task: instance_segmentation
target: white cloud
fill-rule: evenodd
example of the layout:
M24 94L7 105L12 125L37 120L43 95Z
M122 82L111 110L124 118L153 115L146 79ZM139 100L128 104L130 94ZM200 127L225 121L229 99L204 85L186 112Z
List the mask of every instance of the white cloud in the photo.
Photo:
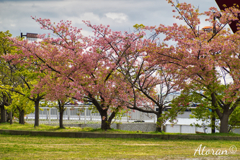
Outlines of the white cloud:
M9 1L0 1L0 10L1 20L0 31L10 30L13 36L18 36L22 32L46 33L46 31L40 29L40 25L32 20L30 16L35 16L38 18L48 18L54 22L58 22L61 20L71 20L74 26L88 30L81 20L89 20L93 24L100 25L98 24L110 25L112 30L124 31L125 30L130 31L134 24L154 25L158 26L160 24L171 25L175 20L172 16L173 14L171 5L165 0L102 0L82 0L74 1L64 0L34 1L19 0ZM191 0L178 0L181 2L193 3L197 7L199 6L200 11L204 11L213 6L217 7L215 0L203 0L199 1ZM209 24L203 22L199 28ZM16 24L14 27L10 24Z
M83 30L81 31L82 35L83 35L87 37L89 36L93 36L95 34L91 31Z
M96 22L99 22L100 21L100 17L92 12L87 12L82 15L80 17L81 20L88 20Z
M107 15L105 16L114 20L118 23L123 23L121 22L127 21L128 16L126 14L122 13L113 13L109 12L109 13L104 14Z

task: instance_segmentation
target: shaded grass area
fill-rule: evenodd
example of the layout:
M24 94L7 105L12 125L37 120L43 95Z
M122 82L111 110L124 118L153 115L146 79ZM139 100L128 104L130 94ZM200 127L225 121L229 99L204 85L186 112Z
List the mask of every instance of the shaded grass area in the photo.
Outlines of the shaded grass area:
M136 134L151 134L170 135L193 135L193 134L175 133L169 133L161 132L163 133L155 132L151 132L133 131L128 131L113 129L107 130L109 131L104 131L100 129L95 129L88 127L84 128L76 127L65 127L64 129L60 128L57 126L51 126L43 124L39 125L38 127L34 127L34 125L32 124L26 124L22 125L17 123L13 123L11 126L9 123L0 123L0 129L11 130L17 130L36 131L41 131L60 132L90 132L109 133L117 133ZM239 134L229 133L216 133L214 134L202 134L200 135L213 136L240 136Z
M59 128L59 126L51 126L43 124L41 124L37 127L34 127L34 124L26 124L22 125L17 123L13 123L11 126L9 123L0 123L0 129L13 130L19 130L36 131L43 131L64 132L70 131L72 132L77 131L75 132L86 131L90 131L94 129L90 128L87 127L85 128L75 127L66 127L63 129L64 128Z
M218 141L188 140L170 140L148 139L122 139L118 138L114 139L108 138L63 138L59 137L27 136L8 135L0 134L0 159L155 159L182 159L189 158L208 159L212 158L217 159L238 159L240 156L240 141ZM227 150L227 154L221 155L211 155L213 154L206 155L206 150L222 151ZM204 152L197 152L194 157L195 150L201 145L206 148ZM237 149L235 153L231 153L229 148L234 145Z
M133 131L126 131L122 130L112 129L106 131L99 129L95 129L88 127L83 128L77 127L70 127L60 128L57 126L51 126L43 124L41 124L37 127L33 127L35 126L32 124L26 124L22 125L17 123L13 123L11 126L9 123L0 123L0 129L10 130L14 130L31 131L42 131L59 132L96 132L119 133L130 133L134 134L149 133L151 132Z

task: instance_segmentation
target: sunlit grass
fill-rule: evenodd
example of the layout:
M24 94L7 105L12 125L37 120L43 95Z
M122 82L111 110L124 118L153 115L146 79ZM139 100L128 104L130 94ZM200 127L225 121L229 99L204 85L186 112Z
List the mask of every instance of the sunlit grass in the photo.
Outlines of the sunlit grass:
M118 138L114 139L108 138L63 138L59 137L29 136L20 136L4 134L0 134L0 159L177 159L194 158L207 159L211 158L222 159L236 159L240 156L240 141L209 140L171 140L149 139L122 139ZM8 123L0 123L0 129L13 130L45 131L58 132L88 132L111 133L142 134L155 134L178 135L180 134L176 134L151 132L131 131L124 131L112 129L107 131L104 131L100 129L73 127L66 127L65 129L61 129L57 126L40 125L40 126L34 128L33 124L28 124L22 125L15 123L11 125ZM228 150L233 145L239 148L236 153L226 155L218 156L210 154L211 155L202 155L196 154L194 157L195 150L201 145L207 149L216 151L219 150ZM211 136L239 136L236 134L221 134L208 134Z
M54 137L32 136L0 135L0 159L155 159L183 159L190 158L207 159L211 158L222 159L237 159L240 155L240 142L238 141L220 141L212 140L214 141L194 140L170 140L148 139L122 139L118 138L114 139L110 138L68 138ZM205 151L208 149L216 151L219 150L228 150L228 155L219 156L210 154L208 155L201 155L197 154L194 156L195 151L201 144L205 147ZM236 153L233 154L229 152L229 148L234 145L239 149Z

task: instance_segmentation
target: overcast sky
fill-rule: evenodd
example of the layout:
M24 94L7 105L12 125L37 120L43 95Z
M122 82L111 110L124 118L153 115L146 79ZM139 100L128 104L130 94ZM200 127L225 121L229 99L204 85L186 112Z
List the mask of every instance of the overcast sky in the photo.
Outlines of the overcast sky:
M172 7L164 0L37 0L0 0L0 31L4 31L9 30L14 36L19 36L22 31L23 34L30 33L46 33L46 31L40 29L39 24L32 20L31 16L42 18L47 18L54 22L58 22L61 20L71 20L74 27L83 28L83 34L87 35L91 34L90 30L82 22L82 20L89 20L93 24L99 24L110 25L112 30L133 31L133 24L156 25L162 24L169 25L177 21L173 18ZM213 6L218 8L215 0L179 0L179 2L183 2L192 3L195 7L199 7L200 11L205 11ZM204 20L200 27L208 25Z

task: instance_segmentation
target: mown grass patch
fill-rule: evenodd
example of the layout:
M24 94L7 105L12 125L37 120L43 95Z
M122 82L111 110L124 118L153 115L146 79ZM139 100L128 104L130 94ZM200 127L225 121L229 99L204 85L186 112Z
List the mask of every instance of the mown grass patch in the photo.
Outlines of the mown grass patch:
M42 124L41 123L38 127L34 127L34 125L32 124L27 124L21 125L23 124L14 123L10 125L9 123L0 123L0 129L11 130L19 130L36 131L48 131L57 132L55 131L60 132L72 132L77 131L75 132L86 131L92 131L93 129L88 127L84 128L76 127L70 127L60 128L57 126L53 126Z
M72 138L50 137L33 136L1 135L0 133L0 159L155 159L183 159L190 158L207 159L211 158L222 159L237 159L240 155L240 141L223 141L185 140L170 140L148 139L122 139L118 138L114 139L110 138ZM227 155L216 155L210 154L206 155L206 150L216 151L219 150L221 151L226 150L228 151ZM201 145L206 148L202 155L198 153L194 155L197 149ZM238 150L234 153L230 153L229 148L234 145Z

